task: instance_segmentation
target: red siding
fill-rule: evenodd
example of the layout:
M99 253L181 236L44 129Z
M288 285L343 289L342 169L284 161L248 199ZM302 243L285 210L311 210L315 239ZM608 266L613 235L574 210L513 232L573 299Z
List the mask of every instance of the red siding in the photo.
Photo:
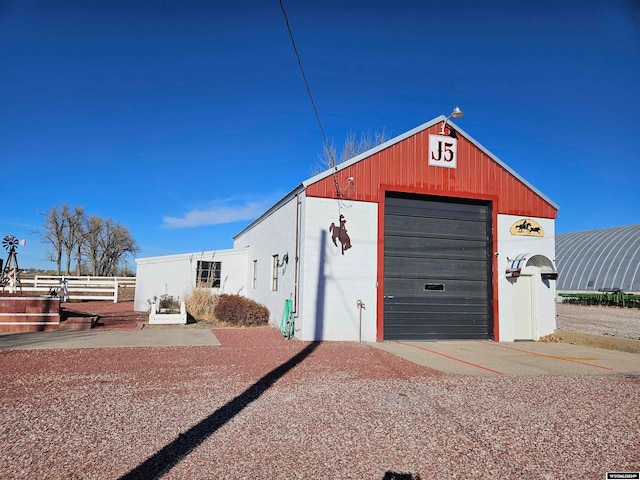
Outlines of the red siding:
M557 218L557 209L541 197L479 149L471 142L458 133L457 156L457 169L428 166L429 134L440 134L440 124L437 124L338 172L337 177L339 185L346 186L348 177L354 177L355 187L351 199L356 200L380 202L384 200L380 193L386 190L398 190L418 193L459 197L464 198L494 198L494 208L496 213L547 218ZM336 196L333 177L330 176L307 187L306 194L310 196L332 198Z

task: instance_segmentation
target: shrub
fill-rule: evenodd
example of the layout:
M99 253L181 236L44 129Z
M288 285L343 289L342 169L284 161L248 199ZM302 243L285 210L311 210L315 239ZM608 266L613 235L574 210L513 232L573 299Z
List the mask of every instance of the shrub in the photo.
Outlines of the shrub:
M219 297L211 292L208 288L203 288L197 287L185 298L185 306L189 316L196 321L216 322L215 310Z
M264 325L268 324L269 318L269 310L264 306L248 298L238 295L223 294L218 296L218 302L214 310L216 318L221 321L237 326L251 326Z

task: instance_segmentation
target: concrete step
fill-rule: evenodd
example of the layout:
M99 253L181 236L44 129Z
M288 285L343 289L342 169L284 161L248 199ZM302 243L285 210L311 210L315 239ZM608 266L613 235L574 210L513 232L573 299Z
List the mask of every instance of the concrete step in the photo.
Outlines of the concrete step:
M69 316L64 320L60 322L59 326L58 331L81 331L90 330L97 322L99 317L97 316L88 317L84 316Z

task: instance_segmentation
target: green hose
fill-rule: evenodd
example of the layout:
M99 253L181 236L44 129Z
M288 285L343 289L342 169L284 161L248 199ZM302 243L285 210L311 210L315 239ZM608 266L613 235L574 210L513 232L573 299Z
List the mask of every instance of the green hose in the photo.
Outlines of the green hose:
M280 324L280 328L282 335L288 339L292 338L294 335L294 321L292 303L292 299L286 299L283 310Z

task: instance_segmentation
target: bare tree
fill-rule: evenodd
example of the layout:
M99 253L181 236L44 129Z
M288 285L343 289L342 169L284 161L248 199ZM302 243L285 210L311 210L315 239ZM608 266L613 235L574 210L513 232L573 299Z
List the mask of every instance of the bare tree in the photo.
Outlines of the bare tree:
M57 276L61 274L61 269L63 250L63 242L65 227L65 220L60 210L55 206L43 214L45 218L43 230L36 232L40 235L42 243L51 244L52 250L47 253L47 259L56 263ZM62 208L67 208L65 203Z
M97 271L99 270L100 256L100 243L99 239L103 224L103 219L95 215L91 215L86 221L85 230L85 236L82 248L90 264L93 275L97 275Z
M85 230L85 224L86 220L83 212L83 220L78 229L77 233L79 237L79 241L76 244L76 253L75 251L76 257L76 275L78 276L82 275L82 246L85 240L86 231Z
M139 249L135 241L131 236L127 228L110 219L104 220L97 216L93 215L88 218L85 228L85 240L83 244L83 250L90 262L93 274L97 276L115 275L121 260L127 253L137 253Z
M83 264L83 255L87 256L87 262L94 276L116 275L121 262L129 253L134 254L140 250L127 228L110 219L105 220L98 216L92 215L87 218L83 208L76 206L72 209L64 202L60 207L54 206L48 212L44 213L45 221L42 231L37 231L41 238L41 242L50 244L53 250L48 253L47 258L57 264L57 275L61 275L63 255L66 255L65 275L71 275L71 262L74 255L77 261L77 274L80 275Z
M83 240L85 215L82 207L74 206L73 211L64 203L61 208L61 215L64 221L63 228L64 226L62 241L66 256L66 275L71 275L71 262L73 254L77 254L77 262L78 276L80 267L81 259L80 251Z
M355 133L351 132L347 135L339 153L333 140L330 145L325 145L322 153L319 157L319 163L314 170L316 174L328 169L333 168L340 164L385 142L388 138L384 128L381 132L371 133L371 131L362 132L359 137Z

